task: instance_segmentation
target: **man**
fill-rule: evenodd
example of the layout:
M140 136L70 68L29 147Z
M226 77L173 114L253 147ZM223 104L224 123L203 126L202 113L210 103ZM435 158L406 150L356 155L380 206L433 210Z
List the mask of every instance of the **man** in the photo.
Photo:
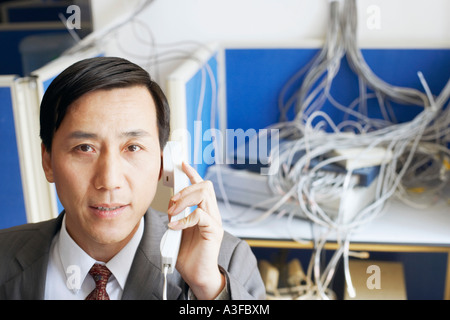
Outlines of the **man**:
M54 220L10 228L0 232L0 299L116 299L161 299L164 281L162 272L159 246L168 222L168 216L150 209L162 171L162 150L169 137L169 108L166 98L159 87L141 67L121 58L99 57L81 61L68 68L53 81L43 97L40 114L43 168L48 181L55 184L58 196L65 210ZM168 224L172 229L183 229L183 236L175 272L167 277L167 299L264 299L264 287L257 268L256 261L247 244L223 231L215 196L211 183L204 181L192 167L183 163L183 170L191 181L191 185L172 197L167 214L173 217L187 207L198 206L187 218Z

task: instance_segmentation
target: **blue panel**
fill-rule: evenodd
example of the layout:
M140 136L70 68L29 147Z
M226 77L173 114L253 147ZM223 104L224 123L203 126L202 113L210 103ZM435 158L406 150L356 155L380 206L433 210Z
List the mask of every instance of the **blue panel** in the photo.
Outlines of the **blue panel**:
M226 49L227 118L228 128L246 130L250 128L260 129L277 122L279 118L279 114L277 101L279 93L290 77L307 64L318 53L318 49ZM423 88L417 75L418 70L422 72L433 94L438 95L450 77L450 49L364 49L362 53L368 65L378 77L393 85L415 88L423 92ZM341 62L341 66L331 88L331 95L340 103L347 105L359 96L358 79L352 71L345 58ZM422 108L417 106L406 106L393 104L397 121L402 122L412 119ZM338 123L343 116L342 112L337 110L329 103L325 103L323 110L332 116L333 120ZM380 114L374 100L368 100L369 116L379 118ZM292 87L300 87L301 79Z
M15 130L11 90L9 87L0 87L0 148L2 155L0 158L0 202L2 205L2 209L0 213L0 229L26 223L27 222L25 205L21 179L19 159Z
M227 118L228 128L235 129L239 128L245 130L252 128L256 129L263 128L277 121L279 114L277 104L278 94L281 90L283 86L296 71L311 60L317 53L319 49L226 49L226 75L227 107Z
M211 80L208 71L204 67L202 76L202 70L200 70L187 82L186 87L187 128L191 138L190 147L190 162L203 178L208 166L214 163L214 152L211 150L213 145L210 133L212 128L218 128L218 124L217 117L215 117L215 124L211 127L211 115L212 107L217 104L217 95L213 98L213 89ZM214 77L213 81L217 92L217 59L214 57L207 61ZM202 81L205 88L205 93L203 97L203 103L200 104L202 87ZM194 150L194 139L198 140L199 146L198 150ZM200 115L197 110L201 109ZM197 151L197 154L193 154Z
M43 82L43 91L45 92L48 88L53 80L58 76L56 75L44 81Z

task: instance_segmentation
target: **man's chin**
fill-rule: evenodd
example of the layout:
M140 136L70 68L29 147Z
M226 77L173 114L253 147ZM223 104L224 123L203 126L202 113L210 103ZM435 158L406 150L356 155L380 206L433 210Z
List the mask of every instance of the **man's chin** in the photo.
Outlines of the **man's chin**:
M91 231L91 236L96 243L103 245L119 245L122 243L126 244L133 236L137 230L137 226L133 228L132 226L128 228L119 222L117 226L112 226L96 228Z

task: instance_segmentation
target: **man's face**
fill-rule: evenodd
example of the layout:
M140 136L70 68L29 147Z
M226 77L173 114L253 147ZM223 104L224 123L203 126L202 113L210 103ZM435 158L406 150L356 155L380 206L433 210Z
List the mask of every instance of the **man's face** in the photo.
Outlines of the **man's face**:
M70 106L64 119L54 135L50 154L43 147L43 166L48 181L55 183L59 198L66 211L66 226L71 237L85 250L89 251L90 246L115 244L121 247L127 243L136 230L141 217L145 214L154 197L161 171L161 149L159 144L155 105L149 91L144 87L135 87L96 91L83 95Z

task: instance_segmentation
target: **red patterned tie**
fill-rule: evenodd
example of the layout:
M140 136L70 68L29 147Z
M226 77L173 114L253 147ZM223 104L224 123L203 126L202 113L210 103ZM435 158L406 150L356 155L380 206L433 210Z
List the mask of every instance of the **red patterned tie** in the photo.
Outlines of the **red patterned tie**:
M93 278L97 287L87 296L85 300L109 300L109 296L106 291L106 285L110 276L111 276L111 271L104 265L98 264L94 264L90 270L89 273Z

